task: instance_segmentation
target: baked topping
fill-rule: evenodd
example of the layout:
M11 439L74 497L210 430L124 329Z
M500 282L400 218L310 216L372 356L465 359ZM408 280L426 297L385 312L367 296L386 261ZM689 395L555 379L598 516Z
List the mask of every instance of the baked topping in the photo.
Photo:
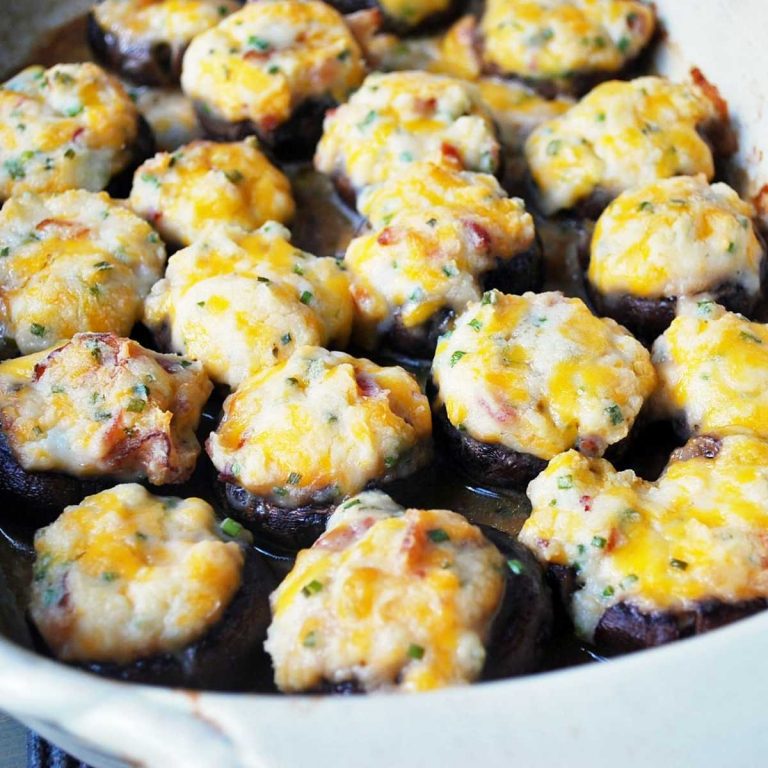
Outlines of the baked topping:
M453 78L412 71L370 75L348 102L326 116L323 135L315 156L315 165L321 172L346 178L355 190L383 181L401 172L412 162L429 161L451 168L494 173L498 167L499 147L492 122L474 85Z
M653 348L653 360L659 376L659 387L652 402L658 416L673 417L683 414L690 431L723 434L734 432L751 432L768 439L768 392L765 385L765 373L768 368L768 326L748 321L740 315L728 312L706 297L696 301L681 301L678 306L678 315L664 334L658 338Z
M103 0L92 8L92 12L99 26L106 32L119 38L123 47L169 42L178 51L194 37L219 23L227 15L238 9L239 5L235 0Z
M641 51L649 41L654 31L655 19L653 7L637 0L488 0L480 24L483 42L483 57L486 65L503 73L537 80L545 78L568 78L578 74L618 71Z
M768 444L755 437L736 435L719 439L695 438L669 465L656 483L645 482L630 471L618 472L605 460L589 459L571 450L554 458L545 471L529 485L528 494L534 508L519 537L543 562L574 567L579 587L570 607L579 634L590 639L603 613L614 604L629 603L644 611L681 611L692 607L695 602L714 599L730 603L768 596L768 506L765 489L768 478Z
M25 68L0 87L0 201L27 190L50 193L79 188L97 191L105 187L112 176L123 169L131 159L132 146L138 135L138 111L118 80L93 63L76 64L58 64L47 70L39 66Z
M212 380L235 387L249 375L284 360L299 346L333 343L343 346L349 337L352 319L352 303L347 275L333 259L316 257L291 246L289 232L280 224L268 222L252 233L235 227L213 227L203 238L172 256L164 279L155 285L145 304L145 321L157 334L167 336L171 349L200 360Z
M402 509L383 493L366 492L344 503L330 518L327 529L312 548L299 553L294 568L272 596L273 620L265 647L272 657L277 686L284 692L310 690L323 684L353 681L366 691L388 688L418 691L471 682L479 677L485 660L485 643L504 594L506 565L499 551L461 515L447 510Z
M534 246L534 224L521 199L507 197L494 176L454 170L430 163L416 163L397 176L382 184L369 187L359 200L359 211L368 217L373 231L351 241L345 256L345 264L350 272L362 343L373 344L379 332L391 326L397 320L408 329L424 323L445 307L460 312L469 301L480 299L482 292L480 277L486 273Z
M548 214L574 206L598 192L614 196L629 188L672 176L703 174L710 180L715 172L710 147L696 130L718 118L717 108L699 87L692 84L679 84L657 77L643 77L628 81L611 81L598 86L562 116L544 123L534 130L526 142L525 152L544 212Z
M371 480L384 481L409 474L427 458L426 446L432 429L428 402L415 379L400 367L379 367L369 361L315 347L301 347L286 361L244 380L224 404L224 419L208 439L207 450L221 477L281 506L296 507L309 503L331 503L362 490Z
M451 425L480 442L494 443L547 460L574 445L587 455L602 455L604 449L626 437L644 402L655 386L655 375L647 350L614 320L595 317L579 298L566 298L558 293L510 295L491 290L457 318L453 332L440 337L433 365L433 377L439 392L437 403L444 406Z
M141 314L141 303L155 281L161 277L165 259L165 249L156 232L144 221L105 194L74 190L50 196L27 193L8 200L0 212L0 332L7 338L13 339L23 354L46 349L60 339L66 339L80 331L108 331L127 336Z
M227 223L250 229L257 228L269 220L287 222L292 218L295 208L288 179L259 150L255 137L236 143L220 143L200 141L179 148L172 153L161 153L144 163L136 172L129 202L134 210L156 226L165 239L187 246L201 235L210 224Z
M78 476L108 475L129 479L146 478L155 485L185 481L192 473L200 448L195 435L200 414L212 388L199 363L143 349L137 342L110 334L77 334L71 341L54 350L0 362L0 425L20 465L27 471L59 471Z
M199 498L183 499L151 496L141 485L127 484L87 497L80 505L67 507L55 523L38 531L35 538L36 559L30 606L31 617L52 651L64 661L126 663L158 654L177 652L202 637L220 618L239 587L244 557L239 543L225 541L217 529L212 507Z
M692 177L677 177L656 182L624 192L609 205L598 220L592 239L588 277L592 285L604 294L626 293L651 298L691 295L709 291L725 283L739 285L752 296L760 290L760 266L764 253L751 221L754 211L750 204L741 200L733 189L722 183L709 185L703 175Z
M365 74L365 67L359 46L339 13L325 3L314 0L261 0L246 5L214 28L196 36L185 53L181 82L184 93L201 102L217 116L231 122L250 120L262 131L268 132L287 121L298 106L308 99L331 97L338 102L344 101L349 93L360 84Z

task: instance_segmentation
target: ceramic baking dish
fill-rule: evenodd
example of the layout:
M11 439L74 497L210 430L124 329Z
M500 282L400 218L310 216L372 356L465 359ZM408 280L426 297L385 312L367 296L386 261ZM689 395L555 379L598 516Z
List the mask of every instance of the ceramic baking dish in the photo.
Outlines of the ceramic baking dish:
M85 674L25 651L0 636L0 707L92 766L218 767L327 765L374 768L417 766L520 766L619 767L647 766L748 767L765 765L768 739L763 703L768 680L768 612L706 635L605 663L415 696L391 695L346 698L197 693L123 684ZM699 67L727 100L738 132L742 195L757 198L768 178L768 60L764 39L768 21L768 2L758 0L656 0L666 31L658 56L658 68L673 77L684 77L692 65ZM0 20L0 74L6 75L23 63L46 32L83 12L90 3L78 0L4 0Z

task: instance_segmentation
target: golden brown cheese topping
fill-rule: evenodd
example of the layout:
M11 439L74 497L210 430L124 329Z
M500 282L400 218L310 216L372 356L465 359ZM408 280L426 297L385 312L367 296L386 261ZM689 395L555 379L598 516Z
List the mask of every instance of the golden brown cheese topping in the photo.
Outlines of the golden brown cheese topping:
M102 0L91 10L100 28L119 39L121 48L126 49L146 44L169 43L172 58L179 55L192 38L214 26L229 14L238 9L239 5L235 0Z
M611 81L598 86L562 116L541 124L527 139L525 152L544 212L549 213L573 207L598 192L614 197L626 189L673 176L703 174L710 180L714 173L712 151L696 130L719 117L714 103L695 85L674 83L659 77L644 77L629 81Z
M79 188L97 191L106 187L111 177L123 169L129 163L138 131L138 110L119 81L93 63L59 64L47 70L40 66L27 67L0 87L0 201L25 191L50 193Z
M321 172L345 179L356 192L371 184L379 183L400 173L414 162L428 161L454 169L494 173L498 168L499 146L492 121L474 85L448 77L413 71L369 75L361 87L348 102L326 116L323 133L315 157L315 165Z
M161 153L146 162L136 171L129 201L132 209L152 223L166 240L188 246L212 224L227 223L254 230L269 220L285 223L292 218L295 208L289 180L260 153L255 137L236 143L197 142L178 148L174 153Z
M77 334L71 341L52 351L33 354L0 363L0 426L22 468L28 471L57 471L78 476L107 475L128 479L146 478L154 485L182 482L191 475L201 448L194 434L202 409L213 388L199 364L173 355L164 355L145 349L136 342L110 334Z
M628 294L652 298L696 295L726 283L737 285L752 296L760 291L760 267L764 253L751 221L754 211L750 204L740 199L734 190L722 183L709 185L703 175L694 177L677 177L656 182L624 192L609 205L598 220L593 234L588 277L591 284L603 294Z
M653 360L659 376L659 387L653 399L654 409L659 416L672 417L683 415L691 432L724 434L749 432L768 439L768 390L766 386L766 372L768 368L768 325L748 321L740 315L726 311L710 299L679 302L677 317L653 346Z
M222 477L259 496L266 497L276 504L294 508L311 502L330 503L361 491L370 480L385 481L409 474L428 458L428 443L431 432L430 407L416 380L401 367L380 367L369 361L315 347L302 347L287 360L245 380L224 403L224 418L207 443L207 451Z
M644 402L655 386L655 376L648 351L614 320L595 317L580 299L549 293L513 296L490 290L479 303L472 303L456 321L453 332L440 337L431 373L439 390L438 405L444 405L450 424L478 441L497 444L547 460L574 445L587 455L601 455L606 448L626 437Z
M571 450L556 457L527 488L533 510L519 537L545 563L575 567L580 588L574 595L570 608L578 633L589 640L605 610L619 603L630 603L645 612L686 610L699 601L714 599L728 603L768 596L768 498L765 492L768 482L768 443L754 437L733 435L718 441L708 437L707 455L685 455L695 442L674 457L656 483L645 482L629 470L618 472L605 460L589 459Z
M299 553L294 568L271 597L273 618L265 647L272 657L277 687L286 692L313 690L325 683L355 682L365 691L388 689L419 691L472 682L482 673L491 624L504 596L506 563L496 547L462 516L447 510L402 509L382 492L366 492L340 506L329 521L326 531L311 548Z
M452 5L452 0L378 0L378 4L388 17L407 27L414 27L430 17L449 11Z
M141 315L142 301L155 281L160 278L165 262L165 249L157 233L143 220L105 194L75 190L44 197L28 192L7 201L0 212L0 334L15 342L23 354L42 350L81 331L107 331L126 336Z
M197 36L190 45L184 57L181 81L184 92L193 99L201 102L217 116L231 122L251 120L263 131L270 131L287 121L297 107L309 99L330 97L341 103L365 77L365 66L359 46L339 13L319 0L260 0L249 3L214 28Z
M570 78L577 74L617 72L630 60L636 57L649 41L655 29L655 16L652 6L638 0L488 0L479 26L483 37L483 56L486 65L504 73L534 80Z
M55 523L38 531L35 537L36 558L30 605L31 617L51 650L62 660L74 662L112 662L125 665L141 658L179 651L204 636L220 618L240 586L244 556L239 544L222 540L211 505L198 498L153 497L139 484L124 484L88 497L79 505L67 507Z
M507 197L494 176L454 170L430 163L415 163L400 174L381 184L370 187L360 196L358 208L370 221L373 231L351 241L345 256L345 264L349 270L356 307L358 340L366 346L374 345L378 336L398 321L406 328L422 325L445 307L459 312L471 301L479 299L482 293L481 276L534 246L534 224L521 199Z
M235 387L248 376L285 359L298 347L304 345L346 344L351 330L353 310L347 275L333 259L315 257L291 245L289 232L278 223L268 222L252 233L235 227L211 228L201 240L171 256L165 278L155 285L146 301L144 321L156 334L167 339L170 349L200 360L212 380Z

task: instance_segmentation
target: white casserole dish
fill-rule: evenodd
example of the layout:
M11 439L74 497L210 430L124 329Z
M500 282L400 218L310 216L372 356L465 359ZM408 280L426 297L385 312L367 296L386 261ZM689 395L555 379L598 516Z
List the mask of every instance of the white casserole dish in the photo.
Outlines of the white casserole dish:
M0 707L93 766L298 766L313 762L337 767L444 766L567 766L574 767L674 765L759 767L766 764L768 736L762 704L768 685L768 612L710 634L603 664L415 696L391 695L346 698L200 694L129 685L91 676L29 653L0 638ZM659 68L673 77L683 77L694 63L727 99L740 138L738 163L744 172L741 193L755 197L768 179L768 85L761 74L768 70L764 33L768 25L768 4L763 0L657 0L668 35L659 54ZM41 33L81 13L89 1L5 0L0 28L0 72L7 73L24 61Z

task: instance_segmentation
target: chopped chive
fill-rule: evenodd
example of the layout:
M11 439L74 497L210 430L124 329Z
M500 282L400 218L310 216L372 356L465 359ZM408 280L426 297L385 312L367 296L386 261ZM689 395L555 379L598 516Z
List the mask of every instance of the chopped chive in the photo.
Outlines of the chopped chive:
M413 643L408 646L407 654L409 658L417 660L421 660L424 656L425 650L422 646Z
M603 597L609 597L613 596L615 591L613 586L608 585L602 592Z
M144 411L146 407L146 400L139 398L132 398L129 402L127 406L127 411L134 413L140 413Z
M306 634L304 638L302 643L304 647L312 648L316 646L317 640L317 634L314 629Z
M394 455L390 455L385 457L384 462L385 467L389 468L393 468L398 462L398 457Z
M119 573L112 571L106 571L101 573L101 577L102 581L109 582L113 582L119 578Z
M228 517L222 521L220 526L223 533L229 537L236 538L242 533L243 527L239 522Z
M749 332L745 331L740 331L740 338L758 344L763 344L762 340L757 336Z
M728 253L734 253L735 249L735 242L731 241L728 245L727 250Z
M630 38L626 36L622 36L617 43L617 47L619 51L623 54L627 52L631 44Z
M45 336L46 332L45 326L37 323L32 323L30 326L30 333L37 337L41 337Z
M591 542L592 546L597 548L602 549L606 546L607 541L604 537L600 536L594 536Z
M521 575L524 571L524 566L522 562L518 559L507 559L507 565L510 571L516 575Z
M465 351L457 350L451 355L450 362L450 367L452 368L467 354Z
M320 592L324 588L321 582L315 579L314 579L303 586L301 591L304 596L309 597Z
M468 325L472 328L477 332L479 332L482 327L482 323L476 318L470 321L469 321Z
M550 141L547 145L546 150L546 154L550 156L556 156L559 152L562 146L562 141L558 139Z
M649 201L643 201L638 205L638 210L642 212L653 212L654 208L653 204Z
M290 332L286 333L281 336L281 342L284 346L290 343L292 339L292 336Z
M620 424L624 421L624 417L619 406L616 404L614 404L605 409L605 411L609 418L610 422L613 426Z
M291 472L288 476L287 483L291 485L298 485L302 477L300 473L295 472Z
M242 172L236 169L232 169L224 171L224 174L229 181L234 184L240 183L244 178L244 176Z
M261 283L270 284L272 281L268 278L264 276L257 276L257 281Z
M670 560L670 566L676 569L685 571L688 567L688 562L678 559L674 558Z
M353 499L341 505L343 509L348 509L361 504L362 503L360 499Z
M559 476L557 480L557 485L558 489L569 489L573 487L573 479L571 474Z
M64 157L68 159L71 159L75 157L76 153L74 149L72 148L68 148L64 153Z
M450 536L445 530L441 528L427 530L427 535L430 540L434 543L442 543L450 540Z
M300 298L300 302L307 305L313 300L313 295L310 291L306 290L302 292Z
M247 45L260 51L265 51L269 49L270 45L269 41L261 37L254 35L250 35L247 39Z
M273 492L275 496L281 497L285 497L288 493L288 492L284 487L280 486L277 486L273 488Z

